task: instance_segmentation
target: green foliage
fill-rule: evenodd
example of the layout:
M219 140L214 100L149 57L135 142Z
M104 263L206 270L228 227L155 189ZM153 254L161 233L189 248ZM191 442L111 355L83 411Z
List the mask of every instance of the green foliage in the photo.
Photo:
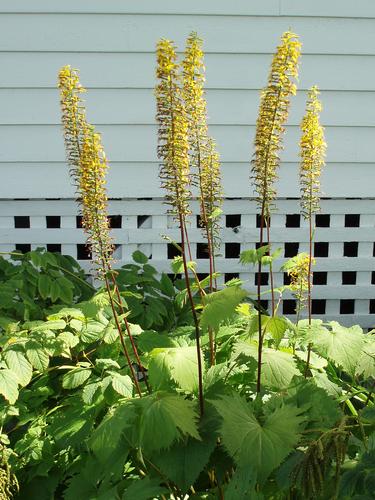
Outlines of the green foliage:
M138 347L152 391L149 395L139 372L142 398L136 397L128 366L122 353L107 296L100 290L80 301L81 295L69 303L53 304L46 296L43 280L34 302L44 304L39 316L20 318L15 310L1 320L0 382L2 433L0 439L7 447L9 465L18 478L21 498L126 498L157 498L191 494L191 486L199 497L216 497L218 486L228 499L288 498L289 491L308 497L306 483L316 496L331 494L342 476L340 490L344 499L371 492L373 471L368 467L375 428L374 407L371 384L374 379L374 337L370 334L364 335L358 327L347 328L314 320L311 326L304 320L295 325L285 318L261 315L264 344L262 358L262 393L257 396L255 383L258 357L258 320L256 310L244 300L248 293L235 284L196 300L201 327L215 329L217 364L208 368L208 335L203 333L201 358L204 371L205 415L199 419L197 395L198 391L197 358L193 326L176 299L179 292L166 275L158 277L143 255L138 253L134 256L139 263L119 269L121 294L125 307L154 299L164 304L151 321L145 319L150 306L142 304L142 313L130 311L130 327ZM304 379L308 342L313 346L310 361L311 378ZM336 452L340 458L338 469L335 460ZM360 414L362 431L355 415Z
M263 483L269 475L292 451L300 439L301 425L304 419L299 408L287 405L277 408L262 419L255 416L251 405L237 395L224 396L212 403L223 419L221 430L224 445L235 461L240 466L247 465L256 472L259 482Z
M234 313L236 306L241 303L248 294L245 290L237 286L232 286L216 292L206 295L204 301L204 308L202 313L200 322L202 329L207 329L210 327L215 330L217 329L222 322L230 318Z
M55 253L49 253L42 249L38 249L25 254L13 253L9 261L0 255L0 316L6 316L20 320L39 319L49 309L54 305L70 304L74 301L84 300L91 297L95 291L93 287L86 282L84 273L76 261L69 256L65 256Z

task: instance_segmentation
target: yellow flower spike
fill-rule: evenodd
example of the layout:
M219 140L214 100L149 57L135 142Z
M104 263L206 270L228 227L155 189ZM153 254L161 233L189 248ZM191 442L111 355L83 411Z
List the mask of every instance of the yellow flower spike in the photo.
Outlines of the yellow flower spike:
M223 193L221 179L220 162L215 143L208 134L207 115L207 108L204 89L205 75L205 70L203 62L204 54L202 48L202 41L194 31L187 39L185 55L183 62L183 93L188 120L189 129L190 163L193 168L192 173L192 181L199 189L201 225L208 241L209 251L219 246L219 234L220 228L216 214L221 211Z
M321 171L325 164L326 146L324 134L324 129L320 123L320 114L322 107L321 103L318 98L319 92L318 87L314 86L309 91L305 114L300 125L302 136L300 142L300 158L301 156L300 169L301 202L302 214L305 219L310 219L314 213L320 210L320 181Z
M188 123L180 85L179 66L176 61L177 57L175 47L171 41L163 39L157 43L157 69L156 73L158 81L155 91L157 103L157 111L156 118L159 126L158 133L158 156L161 161L159 176L161 180L161 185L166 191L166 202L170 207L169 211L178 221L180 216L185 219L190 213L189 201L191 197L189 171L189 161L188 152L189 148L188 137Z
M296 94L296 86L295 81L298 76L298 67L301 45L296 34L286 31L282 36L281 41L273 58L267 86L261 93L260 108L256 126L254 158L252 162L252 175L259 205L266 219L270 216L273 201L276 196L274 184L277 179L277 172L280 162L279 153L282 149L282 138L285 130L284 126L288 116L290 101L290 96Z
M87 236L87 241L92 253L92 258L97 267L99 277L103 277L104 273L109 269L113 247L109 231L107 208L108 200L105 186L108 166L104 151L101 142L100 135L96 133L94 127L87 123L85 109L80 96L86 90L80 85L78 71L66 66L59 71L60 100L62 113L62 120L67 158L70 168L70 173L75 182L82 215L82 225Z

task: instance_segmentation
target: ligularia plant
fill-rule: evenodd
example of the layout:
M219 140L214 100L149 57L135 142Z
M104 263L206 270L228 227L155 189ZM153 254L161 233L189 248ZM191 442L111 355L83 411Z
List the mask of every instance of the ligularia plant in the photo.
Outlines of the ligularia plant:
M157 113L156 117L159 129L158 138L158 156L161 161L160 172L161 186L166 190L166 202L170 207L169 211L178 222L180 230L182 259L187 291L194 321L197 355L200 411L202 415L204 410L203 391L203 374L200 343L200 328L190 285L186 253L187 239L186 218L191 212L189 205L189 201L192 197L190 189L188 122L181 87L181 80L175 47L171 41L163 39L157 44L157 69L156 73L158 81L155 91L157 103Z
M207 247L209 262L209 290L213 291L215 264L215 250L219 243L220 226L218 221L221 213L222 195L221 176L219 158L214 141L208 134L207 115L207 109L204 91L204 84L205 80L203 60L202 40L198 37L196 33L192 33L187 40L185 57L182 63L183 69L183 94L188 122L189 158L192 169L191 174L193 184L197 185L199 192L200 216L200 224L207 242ZM210 330L210 354L211 364L214 364L215 350L213 334Z
M110 236L109 220L107 207L108 201L106 187L106 176L108 165L100 137L92 125L87 122L85 110L80 94L86 90L80 84L77 70L71 69L70 66L64 66L59 73L60 101L61 105L63 130L68 162L71 168L70 173L76 184L78 193L78 201L81 208L83 229L88 236L87 242L91 250L93 260L97 267L98 277L104 279L113 314L114 319L126 360L138 393L141 397L141 390L125 341L109 282L108 275L111 277L117 299L117 304L124 319L127 334L130 340L136 360L144 375L144 372L123 308L120 294L112 270L111 264L113 249L112 240Z
M83 104L80 96L85 90L80 83L77 71L65 66L60 70L59 77L60 98L62 114L62 120L67 158L70 168L70 173L76 185L78 193L78 200L82 214L82 225L88 237L88 241L92 254L93 260L97 267L98 275L102 279L110 264L113 250L112 240L110 236L107 210L106 175L108 167L107 162L99 134L95 132L94 127L87 123Z
M188 37L183 64L183 86L185 106L188 118L189 128L190 163L193 168L192 173L193 182L199 186L200 215L200 222L207 240L210 269L210 288L212 292L213 284L212 276L215 268L215 248L219 243L219 236L220 226L217 218L221 214L222 198L222 190L220 164L215 142L208 134L207 117L207 108L204 90L205 77L204 73L202 41L195 32Z
M270 239L269 222L274 200L276 196L275 183L277 179L280 160L279 154L283 147L282 140L289 111L290 97L296 93L296 86L295 82L298 76L298 64L301 46L297 35L288 31L282 35L281 42L273 58L267 86L261 93L259 113L256 125L254 158L252 161L251 176L255 185L257 200L260 211L260 248L264 243L264 225L267 225L267 242L269 251L271 243ZM259 316L258 335L258 375L257 390L260 391L261 377L261 366L263 335L262 331L260 302L261 298L261 280L262 260L259 258L258 269L258 279L257 288ZM275 308L272 269L270 265L272 304L272 316Z
M300 126L302 133L300 144L300 157L301 155L300 170L301 202L301 212L305 220L308 220L309 226L309 258L308 281L308 295L307 299L308 307L308 319L310 325L311 323L311 300L312 274L311 269L313 261L312 254L313 232L313 215L320 210L320 181L321 171L325 163L326 145L324 134L324 129L320 123L320 114L322 106L318 98L319 92L317 87L313 85L308 94L308 99L306 107L306 112L303 118ZM311 347L309 344L306 368L306 374L309 366Z
M320 181L321 171L325 163L326 146L324 134L324 129L320 123L320 114L322 107L318 98L319 92L317 87L313 85L308 94L308 99L305 113L300 126L302 132L302 136L300 142L300 154L301 158L300 167L301 205L301 212L305 220L309 221L309 240L310 272L311 270L313 231L313 215L320 210ZM311 323L311 286L310 279L309 284L308 301L309 321Z

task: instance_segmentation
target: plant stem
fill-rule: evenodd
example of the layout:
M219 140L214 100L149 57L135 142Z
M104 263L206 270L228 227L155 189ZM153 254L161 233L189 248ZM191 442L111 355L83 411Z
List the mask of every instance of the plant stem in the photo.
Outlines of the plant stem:
M198 320L196 312L193 298L190 285L189 278L185 248L185 239L186 229L184 216L179 211L179 219L181 238L182 255L186 286L187 291L192 312L195 329L196 348L197 352L198 374L199 403L200 407L200 415L202 416L204 413L203 382L203 378L202 365L200 343L200 332Z
M273 273L272 260L271 260L269 265L270 273L271 294L271 302L272 306L271 311L271 317L273 317L275 313L275 307L274 286L274 282ZM271 256L271 250L270 229L270 218L268 217L266 221L267 237L267 242L269 249L269 253Z
M263 339L262 325L261 302L261 280L262 262L261 257L258 262L257 288L258 314L258 353L257 380L256 389L258 394L261 390L262 353ZM263 247L263 240L264 218L265 201L263 198L261 210L260 231L260 235L259 248Z
M128 337L131 343L133 352L135 356L136 360L144 379L148 392L151 393L151 389L149 385L145 371L139 356L137 348L135 344L134 339L131 333L130 328L128 321L126 317L124 317L124 322ZM114 288L117 298L121 314L122 315L126 314L123 307L120 294L117 283L114 276L113 272L111 272L111 277Z
M105 281L107 292L110 302L113 315L115 322L119 335L121 344L132 376L137 391L139 396L142 397L141 391L138 380L129 355L125 342L121 327L115 307L107 275L104 272Z
M312 311L311 304L312 304L311 297L311 278L312 256L312 241L313 237L312 222L312 207L310 202L309 214L308 219L309 217L309 257L308 274L307 278L308 282L308 321L309 327L311 324L311 315ZM305 379L308 373L311 355L311 350L312 346L309 342L307 354L306 365L304 375Z

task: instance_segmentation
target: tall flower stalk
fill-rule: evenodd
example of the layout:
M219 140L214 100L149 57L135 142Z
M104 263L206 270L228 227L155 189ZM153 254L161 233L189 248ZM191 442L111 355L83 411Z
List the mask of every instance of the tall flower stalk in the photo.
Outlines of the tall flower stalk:
M186 254L187 242L186 218L191 214L189 203L191 198L189 160L188 122L181 87L181 81L175 47L171 41L163 39L157 43L157 70L156 74L158 82L155 91L157 103L158 141L158 156L161 162L159 176L161 180L161 185L166 191L166 202L169 206L169 212L179 224L183 265L187 292L192 312L195 329L196 346L197 352L199 400L201 416L204 411L203 386L203 376L200 343L200 329L190 284Z
M64 66L59 73L60 100L66 152L71 174L77 188L78 200L82 215L82 225L87 237L87 243L91 251L92 259L95 264L98 278L104 280L123 351L138 394L141 396L141 389L127 348L116 308L116 303L120 308L120 313L124 315L120 294L113 274L112 263L113 244L110 232L108 213L108 201L106 189L106 177L108 165L100 136L86 120L86 112L80 95L86 90L80 84L77 70L71 69L70 66ZM137 362L142 372L144 372L126 317L124 317L124 324ZM112 281L117 300L114 299L110 285L109 276Z
M185 55L182 65L183 69L183 95L188 123L189 158L192 169L191 171L192 183L198 187L200 210L200 224L207 242L207 249L209 261L209 289L211 293L214 289L215 255L215 250L218 246L220 227L218 222L222 203L222 191L220 165L219 158L214 141L208 134L207 115L207 108L204 89L205 77L203 59L202 41L193 31L187 39ZM215 345L213 333L210 329L209 333L210 341L210 356L211 364L215 363Z
M260 247L264 245L264 229L266 223L267 233L267 245L271 246L269 225L270 217L276 196L275 183L278 177L277 173L280 162L279 154L283 147L282 142L289 110L290 97L296 93L296 86L295 82L298 76L298 65L301 45L296 34L286 31L282 36L281 41L273 58L267 85L261 92L260 107L256 126L254 158L252 162L251 176L255 185L255 190L257 194L257 200L260 211ZM258 301L258 360L257 391L260 392L261 386L261 371L263 336L262 330L260 301L261 295L261 280L262 262L259 258L258 269L257 291ZM274 314L275 308L272 267L270 267L272 303L272 315Z
M312 251L314 231L313 220L314 215L320 210L320 181L321 171L325 163L326 146L324 134L324 129L320 123L320 114L322 107L321 103L318 98L319 92L318 87L314 86L309 91L305 114L303 118L300 126L302 133L300 144L300 155L301 159L300 166L301 208L302 215L309 225L309 248L308 295L307 299L308 307L308 320L311 325L311 306L312 302L311 298L312 276L311 268L312 264ZM306 368L306 375L309 367L311 348L309 344Z

